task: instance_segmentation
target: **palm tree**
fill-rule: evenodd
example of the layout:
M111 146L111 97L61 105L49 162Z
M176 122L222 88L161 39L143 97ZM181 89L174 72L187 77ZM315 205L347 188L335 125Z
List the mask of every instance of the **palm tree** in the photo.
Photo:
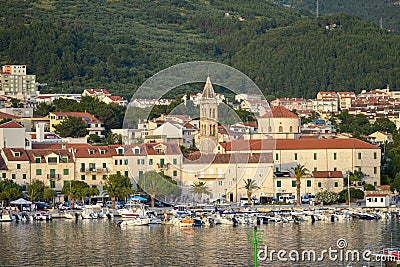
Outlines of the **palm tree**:
M118 173L110 175L106 178L106 181L103 188L107 191L111 199L112 203L112 210L113 208L114 210L115 206L116 197L125 197L132 193L133 191L131 188L131 183L129 178L120 174L121 173Z
M202 197L203 194L210 195L211 195L211 192L205 182L199 181L198 183L194 182L194 184L190 186L192 186L192 189L191 187L190 192L198 195L198 201L200 204Z
M258 189L260 189L260 187L256 185L254 180L250 179L248 179L244 181L245 184L243 188L246 189L247 193L248 201L249 206L252 203L251 198L252 192Z
M296 202L297 206L300 206L301 204L300 192L301 184L301 178L307 175L309 175L309 171L304 165L298 164L293 168L292 168L294 176L295 176L296 180Z

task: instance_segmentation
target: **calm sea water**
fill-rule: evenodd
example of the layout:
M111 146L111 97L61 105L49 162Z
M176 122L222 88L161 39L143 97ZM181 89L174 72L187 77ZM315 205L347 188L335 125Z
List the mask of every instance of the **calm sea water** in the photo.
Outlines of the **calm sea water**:
M181 228L174 226L155 225L151 226L130 226L122 228L116 227L112 221L104 220L80 220L76 224L75 220L54 219L53 222L15 223L0 223L0 266L253 266L253 247L248 241L248 234L252 231L251 227L240 226L236 227L219 225L209 228ZM262 238L263 242L262 249L266 244L269 250L297 250L301 251L307 249L318 251L331 247L338 248L336 243L339 238L345 239L348 245L347 249L370 250L378 253L381 249L392 246L400 247L400 228L398 218L378 221L361 221L357 220L341 223L333 223L317 222L313 224L306 222L300 224L286 223L263 225L258 228L264 231ZM291 262L259 260L259 266L342 266L342 262ZM362 266L353 262L351 266Z

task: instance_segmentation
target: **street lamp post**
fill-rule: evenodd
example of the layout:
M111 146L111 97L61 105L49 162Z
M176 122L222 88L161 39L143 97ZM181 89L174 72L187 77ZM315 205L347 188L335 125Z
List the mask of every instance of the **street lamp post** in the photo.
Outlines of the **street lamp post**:
M350 209L350 200L351 202L350 196L350 192L349 185L350 187L349 176L350 176L348 173L347 177L348 183L347 187L348 195L348 206Z

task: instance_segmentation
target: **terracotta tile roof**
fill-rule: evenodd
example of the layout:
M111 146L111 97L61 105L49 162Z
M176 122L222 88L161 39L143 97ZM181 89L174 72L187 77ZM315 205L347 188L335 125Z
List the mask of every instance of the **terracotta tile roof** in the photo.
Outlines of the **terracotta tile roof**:
M312 174L314 178L343 178L343 175L341 171L313 171Z
M35 98L40 99L49 99L53 97L54 96L48 95L40 95Z
M333 92L324 91L326 92L320 92L318 93L325 96L326 95L331 95L336 96L337 93L332 91Z
M0 170L8 170L8 168L2 156L1 155L0 153Z
M257 139L259 140L235 140L233 141L220 143L221 146L227 151L246 151L253 150L257 151L274 150L276 146L276 140L263 140Z
M26 149L20 148L3 148L3 152L5 156L5 158L9 161L29 161L29 159L28 155L25 150ZM16 152L19 153L19 156L16 156Z
M83 119L86 123L102 123L101 121L92 115L86 112L51 112L51 114L53 114L57 116L62 116L69 117L67 116L74 117L79 117Z
M106 95L110 95L110 94L107 90L103 89L85 89L85 91L89 94L91 94L102 93Z
M187 129L196 129L196 127L189 123L185 123L183 126Z
M390 189L390 185L382 185L378 186L379 189L389 191Z
M221 164L225 164L232 163L230 164L241 163L273 163L272 153L255 153L251 154L247 153L240 154L207 154L193 153L183 158L183 164L199 164L206 163Z
M155 155L182 155L179 145L174 143L144 143L146 144L141 144L125 146L125 155L128 156L136 156ZM134 151L135 148L139 148L140 152L141 153L135 154ZM160 150L166 151L164 152L160 152Z
M6 113L2 112L0 112L0 118L3 119L19 119L20 117Z
M13 121L9 121L9 122L4 123L0 125L0 128L24 128L24 127L17 123Z
M124 101L124 98L120 96L108 96L108 98L109 98L113 101Z
M247 151L245 150L261 151L274 149L279 150L304 150L327 149L379 149L379 147L375 146L363 141L353 138L342 138L338 139L280 139L272 140L274 139L266 140L236 140L225 143L219 143L226 151Z
M318 139L318 136L314 135L311 135L307 136L304 135L300 136L300 139L304 140L305 139ZM303 133L306 131L302 131Z
M342 98L354 98L356 97L355 92L338 92L337 94Z
M294 113L290 111L286 108L283 106L275 106L271 107L270 111L260 117L263 118L270 118L272 114L273 119L274 118L297 118L298 120L298 116Z
M61 149L57 150L47 150L35 149L33 150L26 150L26 152L29 158L30 162L35 163L36 163L36 158L40 157L40 163L45 163L45 157L50 155L53 154L62 158L67 157L68 159L68 163L74 162L74 159L72 153L66 150Z
M75 158L109 158L117 155L124 156L124 154L117 154L117 150L115 150L119 147L123 147L121 145L103 146L92 146L90 145L86 146L74 147L72 146L67 149L75 154Z

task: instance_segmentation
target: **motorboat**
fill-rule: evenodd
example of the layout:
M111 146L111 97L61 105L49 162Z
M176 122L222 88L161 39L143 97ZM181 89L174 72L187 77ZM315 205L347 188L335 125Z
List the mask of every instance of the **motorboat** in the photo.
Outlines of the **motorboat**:
M183 216L188 215L189 217L192 213L188 208L188 206L184 205L177 205L176 207L175 205L173 212L178 216Z
M117 210L117 214L123 218L135 218L139 216L143 216L145 215L147 210L145 205L136 203L128 203L123 207L125 208L119 209Z
M64 218L69 219L75 219L76 217L76 216L69 212L65 213L64 214Z
M207 217L202 217L204 218L198 217L197 217L193 219L194 221L192 225L196 227L211 227L209 226L213 225L214 221L211 219Z
M126 220L122 220L117 223L117 225L124 226L132 225L136 226L140 226L147 225L150 223L150 218L149 218L146 216L140 216Z
M194 219L190 218L182 218L179 223L179 226L184 227L192 227L194 223Z
M0 214L0 222L11 222L13 219L9 211L1 211Z
M33 216L34 220L39 221L52 221L52 217L49 213L41 212L42 213L37 213Z

